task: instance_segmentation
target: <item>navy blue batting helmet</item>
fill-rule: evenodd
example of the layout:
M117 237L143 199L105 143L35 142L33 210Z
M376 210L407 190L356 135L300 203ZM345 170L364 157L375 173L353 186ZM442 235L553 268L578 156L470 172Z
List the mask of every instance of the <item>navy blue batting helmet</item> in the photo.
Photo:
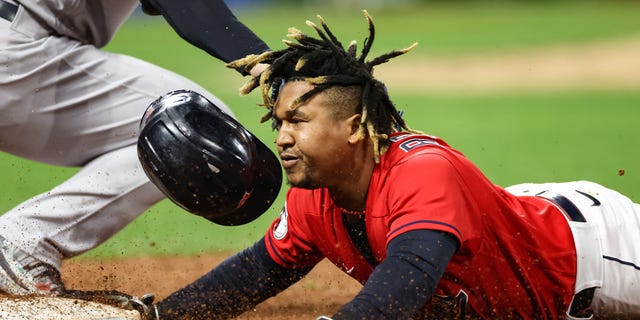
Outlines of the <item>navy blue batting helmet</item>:
M178 89L159 98L148 107L140 123L140 134L138 140L138 155L145 172L152 182L172 201L189 212L203 217L217 224L230 226L245 224L254 220L264 213L273 203L280 190L282 182L282 173L279 161L273 152L262 142L233 118L218 108L215 104L196 92Z

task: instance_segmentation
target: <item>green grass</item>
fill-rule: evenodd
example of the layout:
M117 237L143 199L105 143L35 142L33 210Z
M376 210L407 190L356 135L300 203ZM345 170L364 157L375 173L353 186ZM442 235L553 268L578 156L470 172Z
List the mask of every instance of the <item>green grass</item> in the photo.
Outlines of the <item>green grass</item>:
M280 47L280 41L285 38L287 27L293 26L305 32L314 32L303 23L307 20L317 23L316 15L320 14L345 44L354 39L361 43L367 33L366 25L361 9L368 9L376 25L376 41L374 52L406 47L415 41L421 43L413 54L430 55L459 55L536 47L557 43L593 41L608 38L640 34L640 20L636 17L640 9L640 3L628 1L443 1L439 2L427 2L421 5L399 6L392 8L380 8L309 6L302 6L295 11L285 8L262 7L255 10L241 12L239 16L271 45Z
M640 92L562 92L558 93L518 93L494 95L480 95L460 97L424 95L412 95L400 97L397 105L405 110L405 117L412 127L442 137L454 147L463 152L480 167L491 180L502 186L523 182L568 181L585 179L601 183L625 193L633 199L640 201L640 150L640 132L637 128L637 121L640 117ZM624 170L626 174L619 176L619 170Z
M619 190L640 202L639 131L635 122L640 118L640 92L596 91L586 92L518 92L464 95L424 93L405 94L392 96L412 127L442 137L469 157L497 184L506 185L528 181L558 181L586 179L602 183ZM370 9L378 29L374 54L405 46L415 41L420 42L416 55L461 55L500 50L521 50L570 42L586 42L640 34L639 3L586 1L578 2L471 2L458 4L436 3L414 8ZM249 225L238 227L221 227L184 212L166 200L153 207L112 239L80 258L110 258L136 255L189 254L242 248L262 236L270 221L277 216L283 200L282 193L276 204L262 217ZM256 106L258 96L239 97L236 90L228 90L230 82L240 85L243 79L203 52L186 44L159 18L143 18L126 24L106 50L133 55L178 72L198 82L227 102L246 126L270 145L275 136L266 125L259 125L258 120L264 111ZM295 10L288 8L265 8L239 12L238 16L261 35L272 46L278 48L287 28L294 25L309 32L303 21L321 13L340 38L361 40L365 35L365 24L359 8L346 9L302 7ZM30 162L0 153L0 171L2 175L0 211L6 211L32 195L48 190L73 174L77 169L55 167ZM620 169L626 170L624 176L617 175Z
M376 39L371 56L406 47L417 41L420 45L410 53L410 57L431 56L457 56L495 52L532 49L568 43L580 43L635 36L640 36L640 20L636 17L640 9L640 2L594 1L471 1L450 3L430 3L423 5L369 10L376 24ZM186 75L208 88L224 86L230 81L241 82L233 70L224 70L224 64L182 41L160 17L147 17L128 22L107 49L136 56ZM302 6L295 8L266 6L237 13L238 17L256 32L274 49L282 48L281 40L286 38L287 27L294 26L312 35L313 30L304 24L306 19L317 23L316 15L321 14L340 39L346 44L354 38L361 45L368 32L365 20L360 8L339 8L328 6Z

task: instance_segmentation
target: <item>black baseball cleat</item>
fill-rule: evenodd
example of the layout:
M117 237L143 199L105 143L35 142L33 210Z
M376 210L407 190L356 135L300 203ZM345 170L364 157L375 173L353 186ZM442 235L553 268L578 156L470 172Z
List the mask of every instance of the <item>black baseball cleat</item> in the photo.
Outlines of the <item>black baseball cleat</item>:
M65 291L59 272L55 267L41 261L15 246L0 236L0 293L22 296L25 295L48 295L55 296L61 294Z

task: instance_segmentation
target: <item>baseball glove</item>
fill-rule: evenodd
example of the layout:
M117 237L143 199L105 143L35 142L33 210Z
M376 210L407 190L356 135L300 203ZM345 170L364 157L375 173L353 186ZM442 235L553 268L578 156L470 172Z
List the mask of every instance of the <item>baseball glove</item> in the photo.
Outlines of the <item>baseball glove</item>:
M155 304L153 304L154 298L154 294L146 294L139 297L134 296L114 290L98 290L94 291L74 290L68 290L59 297L96 302L128 310L135 310L139 312L142 320L159 320L159 315Z

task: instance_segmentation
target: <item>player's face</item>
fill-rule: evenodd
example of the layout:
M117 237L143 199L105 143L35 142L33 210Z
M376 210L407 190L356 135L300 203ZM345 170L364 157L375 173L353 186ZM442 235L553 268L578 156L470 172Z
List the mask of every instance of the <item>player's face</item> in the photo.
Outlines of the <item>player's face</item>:
M294 100L313 88L311 84L304 81L294 81L286 83L280 92L274 108L274 120L278 133L276 142L282 165L287 175L287 179L292 186L306 188L331 187L343 181L348 172L351 151L348 140L351 133L351 126L352 118L341 119L334 114L335 106L328 105L324 98L322 93L316 95L306 102L293 109L289 108Z

